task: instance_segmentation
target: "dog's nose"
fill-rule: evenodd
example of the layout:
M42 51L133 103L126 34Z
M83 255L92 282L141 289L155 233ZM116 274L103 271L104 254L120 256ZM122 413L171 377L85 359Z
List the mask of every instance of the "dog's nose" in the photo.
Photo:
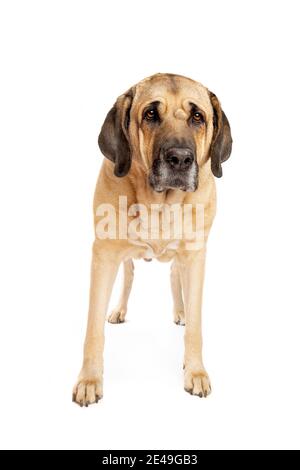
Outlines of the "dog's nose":
M164 158L166 162L167 162L169 166L176 170L185 170L189 169L192 164L194 160L194 156L192 151L188 148L173 147L166 150L164 154Z

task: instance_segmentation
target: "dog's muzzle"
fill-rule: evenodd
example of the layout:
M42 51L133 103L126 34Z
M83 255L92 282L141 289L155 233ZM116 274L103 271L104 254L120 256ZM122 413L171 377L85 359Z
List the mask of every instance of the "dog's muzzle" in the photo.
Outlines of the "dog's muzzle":
M175 146L166 148L160 150L158 158L154 160L149 177L150 186L156 191L161 192L168 189L180 189L184 191L192 192L196 190L198 185L198 167L193 150L187 147L173 147Z

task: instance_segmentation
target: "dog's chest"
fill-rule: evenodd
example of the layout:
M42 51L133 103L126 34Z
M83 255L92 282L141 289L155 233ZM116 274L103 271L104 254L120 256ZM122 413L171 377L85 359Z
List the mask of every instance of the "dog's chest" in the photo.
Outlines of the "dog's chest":
M179 240L174 240L164 244L160 242L140 240L133 240L129 239L129 242L137 248L135 258L142 258L148 261L152 260L154 258L164 261L168 261L172 259L176 252L179 246L180 242Z
M134 218L129 222L128 229L128 242L137 248L137 257L149 260L156 258L166 258L171 259L174 255L179 246L181 235L177 232L180 224L179 217L175 210L170 210L169 206L157 204L149 210L142 210L138 212L138 216Z

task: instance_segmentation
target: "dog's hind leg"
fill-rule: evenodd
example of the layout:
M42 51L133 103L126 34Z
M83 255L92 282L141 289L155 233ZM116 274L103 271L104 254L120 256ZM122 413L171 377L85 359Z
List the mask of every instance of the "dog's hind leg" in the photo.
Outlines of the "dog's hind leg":
M125 317L127 312L127 307L128 299L131 291L134 275L134 264L131 258L123 263L123 285L122 290L117 307L114 309L112 311L108 317L108 321L111 323L122 323L125 321Z
M182 294L182 289L179 270L175 260L174 260L171 266L171 287L173 298L173 312L174 322L178 325L185 325L185 319L184 304Z

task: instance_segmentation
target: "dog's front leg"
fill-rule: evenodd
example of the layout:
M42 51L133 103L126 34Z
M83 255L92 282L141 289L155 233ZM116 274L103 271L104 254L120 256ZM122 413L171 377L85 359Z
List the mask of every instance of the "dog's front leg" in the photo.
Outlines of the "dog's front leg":
M178 255L180 273L182 281L184 297L186 321L185 332L184 383L185 390L194 395L205 397L210 393L211 389L209 378L203 364L202 355L202 338L201 315L203 285L204 279L205 257L205 249L198 251L187 251Z
M82 368L75 386L73 390L73 400L81 406L87 406L99 400L102 396L103 355L104 343L104 328L105 318L109 300L113 285L118 269L119 263L118 256L108 257L107 252L98 248L96 241L93 248L91 273L90 299L87 329L84 347L84 355Z

